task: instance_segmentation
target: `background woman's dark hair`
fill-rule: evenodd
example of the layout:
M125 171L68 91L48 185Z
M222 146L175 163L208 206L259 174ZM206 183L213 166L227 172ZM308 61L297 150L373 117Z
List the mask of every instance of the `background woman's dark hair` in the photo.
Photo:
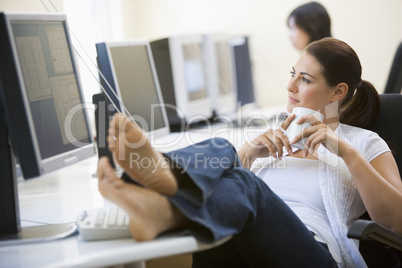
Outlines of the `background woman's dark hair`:
M311 2L300 6L292 11L288 18L288 22L291 17L293 17L297 26L303 30L308 34L310 38L309 43L319 40L323 38L332 36L331 31L331 23L329 15L326 10L322 5L317 2Z
M305 50L308 54L313 56L322 66L322 73L329 86L335 86L342 82L346 83L349 89L346 95L343 99L340 106L340 122L345 124L370 129L379 113L381 106L381 101L378 93L374 87L370 82L361 79L362 70L359 58L353 49L346 43L337 39L331 38L325 38L318 41L314 42L307 46Z

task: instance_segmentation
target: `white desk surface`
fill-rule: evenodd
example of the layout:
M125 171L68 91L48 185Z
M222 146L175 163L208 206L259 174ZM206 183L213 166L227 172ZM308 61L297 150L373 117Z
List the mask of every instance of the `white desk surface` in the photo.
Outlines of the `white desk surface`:
M193 252L202 249L206 246L199 243L191 236L160 238L147 242L137 242L133 239L86 242L82 241L79 235L74 235L64 239L41 243L6 246L0 246L0 267L101 267L116 265L172 255ZM92 208L114 206L113 204L102 198L98 190L96 174L97 156L89 159L44 176L19 183L19 195L21 226L34 226L34 222L48 224L67 223L74 222L82 210ZM240 146L248 136L253 136L262 131L261 129L250 129L246 131L213 127L213 128L194 131L178 139L182 133L159 139L154 143L163 151L172 150L165 144L175 139L174 149L212 137L225 137L232 141L236 147Z

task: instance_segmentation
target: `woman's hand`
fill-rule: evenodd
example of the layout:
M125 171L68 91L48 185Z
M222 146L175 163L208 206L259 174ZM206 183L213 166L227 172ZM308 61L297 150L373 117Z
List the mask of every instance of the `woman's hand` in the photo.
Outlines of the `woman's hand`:
M279 129L274 130L269 128L267 131L261 134L254 139L250 142L245 143L238 152L238 156L239 155L244 167L251 168L252 164L256 158L267 157L272 156L276 158L281 158L283 155L283 147L285 147L288 152L292 155L292 149L288 139L283 132ZM282 129L286 130L295 117L295 115L291 115L281 125Z
M321 144L328 150L341 158L345 152L349 149L351 149L351 145L350 145L339 138L337 134L328 126L313 116L303 116L294 123L302 124L306 122L310 123L312 125L305 128L301 133L297 134L295 138L291 142L291 144L296 143L307 137L305 144L305 148L304 157L308 157L307 156L309 152L312 156L316 149Z

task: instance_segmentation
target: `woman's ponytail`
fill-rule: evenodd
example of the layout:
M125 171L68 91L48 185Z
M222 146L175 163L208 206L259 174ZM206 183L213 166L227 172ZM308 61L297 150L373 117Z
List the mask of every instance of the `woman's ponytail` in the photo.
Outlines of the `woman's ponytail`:
M369 82L363 79L359 84L354 93L350 91L350 97L347 96L344 102L341 107L340 116L340 122L348 125L370 129L374 123L378 116L379 112L381 108L381 101L378 93L374 86Z
M340 106L340 122L349 125L365 128L371 128L379 113L381 105L380 98L377 91L371 83L361 79L362 70L359 58L354 50L347 44L340 40L332 38L325 38L308 45L305 50L308 54L312 55L322 66L322 73L326 81L329 86L336 86L340 83L346 83L348 86L348 91Z

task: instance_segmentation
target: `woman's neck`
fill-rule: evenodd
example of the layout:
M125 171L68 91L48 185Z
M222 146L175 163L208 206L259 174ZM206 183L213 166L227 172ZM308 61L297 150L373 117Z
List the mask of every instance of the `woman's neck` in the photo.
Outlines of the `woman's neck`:
M327 125L331 130L335 131L339 125L340 124L339 119L339 117L334 117L328 118L324 117L323 123Z

